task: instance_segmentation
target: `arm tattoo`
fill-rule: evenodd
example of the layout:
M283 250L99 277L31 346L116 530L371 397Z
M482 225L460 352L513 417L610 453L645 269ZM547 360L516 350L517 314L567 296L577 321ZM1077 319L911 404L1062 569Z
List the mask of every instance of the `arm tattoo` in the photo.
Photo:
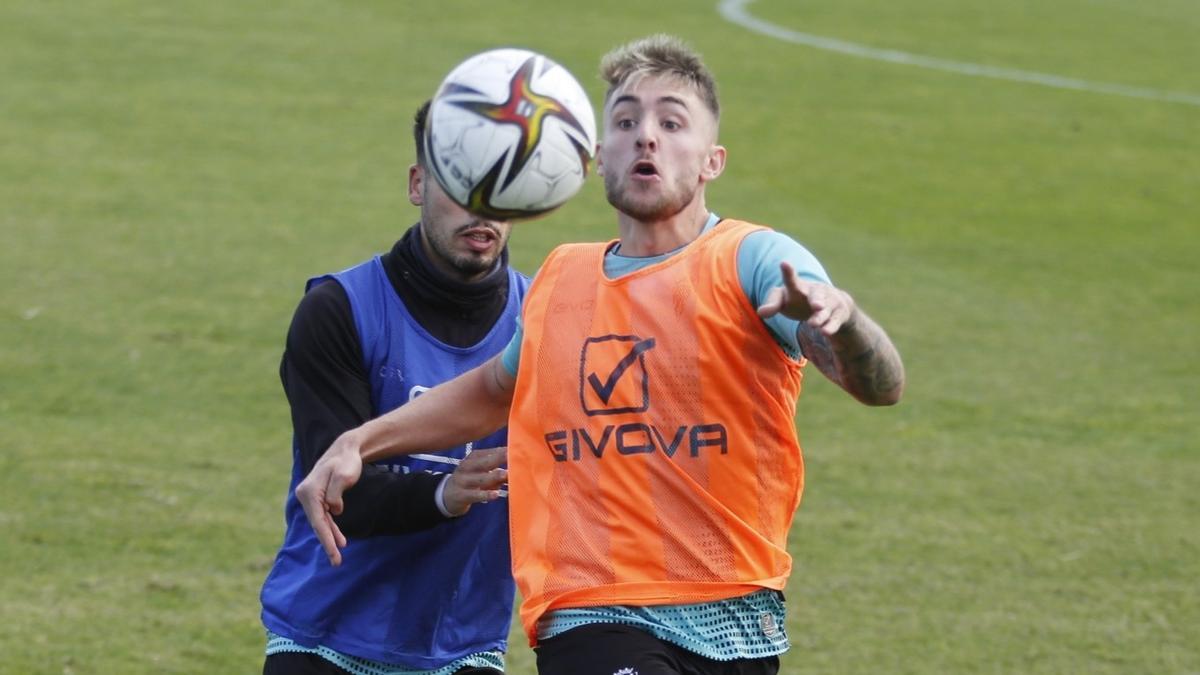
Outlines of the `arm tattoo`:
M822 373L860 401L869 405L890 405L898 401L904 385L904 369L898 353L882 329L863 313L858 312L832 339L803 323L798 335L804 355L812 361Z
M797 332L797 336L803 356L815 365L821 373L837 385L842 386L842 379L837 367L835 354L828 338L806 323L801 322Z

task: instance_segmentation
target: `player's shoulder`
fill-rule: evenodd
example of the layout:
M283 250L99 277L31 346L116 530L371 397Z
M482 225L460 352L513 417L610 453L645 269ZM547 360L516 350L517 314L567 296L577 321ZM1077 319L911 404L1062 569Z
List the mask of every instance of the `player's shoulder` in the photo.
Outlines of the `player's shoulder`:
M289 336L326 336L332 332L340 332L353 323L352 312L349 296L343 286L333 276L313 280L308 290L300 300L295 310L289 330Z
M603 242L570 242L559 244L552 249L543 261L537 273L540 274L544 270L557 266L571 266L592 258L602 258L615 240Z
M829 277L822 264L807 246L788 234L768 228L753 231L744 238L738 252L739 268L744 270L748 268L774 276L778 274L779 264L787 261L800 276L816 281L829 283Z
M769 258L801 253L807 256L815 257L805 245L790 235L767 227L761 227L748 233L743 239L742 248L750 253L758 253Z
M717 226L730 235L736 237L742 242L742 247L749 245L752 250L768 250L778 247L786 248L793 247L806 248L790 235L780 231L769 225L746 221L734 218L721 218Z
M298 310L303 309L322 313L333 309L337 309L349 303L348 295L344 287L333 275L316 278L310 282L309 288L299 302Z
M510 284L515 291L517 298L523 300L533 282L533 277L523 272L509 266L509 274Z
M557 245L551 250L551 255L577 251L602 250L608 249L616 240L610 240L608 241L576 242L568 242Z

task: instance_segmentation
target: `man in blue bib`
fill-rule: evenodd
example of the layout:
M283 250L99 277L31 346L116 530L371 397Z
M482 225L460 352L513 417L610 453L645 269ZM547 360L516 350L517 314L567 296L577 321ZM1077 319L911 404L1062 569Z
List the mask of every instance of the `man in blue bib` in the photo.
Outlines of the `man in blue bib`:
M337 525L350 539L340 567L331 566L295 497L295 488L338 435L404 404L434 386L478 366L500 352L512 337L529 278L508 267L509 222L482 220L455 204L426 170L422 141L428 102L415 115L416 164L409 169L409 197L422 216L388 252L343 271L310 279L290 326L280 372L293 417L293 465L286 505L287 534L261 591L262 617L268 636L264 673L324 673L457 675L502 673L514 595L509 553L507 501L498 498L505 475L502 448L506 443L505 429L453 448L440 448L367 466L358 487L348 493Z

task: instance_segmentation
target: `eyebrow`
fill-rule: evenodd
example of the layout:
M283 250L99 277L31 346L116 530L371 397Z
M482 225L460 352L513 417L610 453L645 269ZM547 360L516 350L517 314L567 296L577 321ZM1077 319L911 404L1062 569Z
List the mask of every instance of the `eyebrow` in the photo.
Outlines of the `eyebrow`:
M626 94L618 97L612 101L612 108L624 103L632 103L636 105L641 105L640 99L632 95ZM680 97L670 95L666 95L658 98L654 103L674 103L688 110L686 102Z

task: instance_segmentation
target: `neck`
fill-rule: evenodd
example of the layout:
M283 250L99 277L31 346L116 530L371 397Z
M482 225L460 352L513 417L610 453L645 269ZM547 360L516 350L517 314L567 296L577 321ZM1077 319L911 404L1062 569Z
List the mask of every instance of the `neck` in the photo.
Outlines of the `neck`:
M499 265L485 278L474 283L462 283L452 278L443 276L425 255L420 243L419 227L412 227L383 258L383 265L394 289L408 311L416 321L437 340L455 347L468 347L480 343L490 331L506 307L509 291L506 249Z
M425 298L432 302L446 303L451 305L461 303L469 305L477 303L494 293L498 285L507 283L508 250L504 250L496 265L486 272L466 280L461 275L438 264L439 258L427 250L419 223L407 231L393 249L393 255L406 280Z
M699 236L708 218L709 214L702 197L698 196L684 209L666 218L650 221L640 220L623 213L618 214L621 254L630 257L645 257L661 255L682 247L694 240Z

